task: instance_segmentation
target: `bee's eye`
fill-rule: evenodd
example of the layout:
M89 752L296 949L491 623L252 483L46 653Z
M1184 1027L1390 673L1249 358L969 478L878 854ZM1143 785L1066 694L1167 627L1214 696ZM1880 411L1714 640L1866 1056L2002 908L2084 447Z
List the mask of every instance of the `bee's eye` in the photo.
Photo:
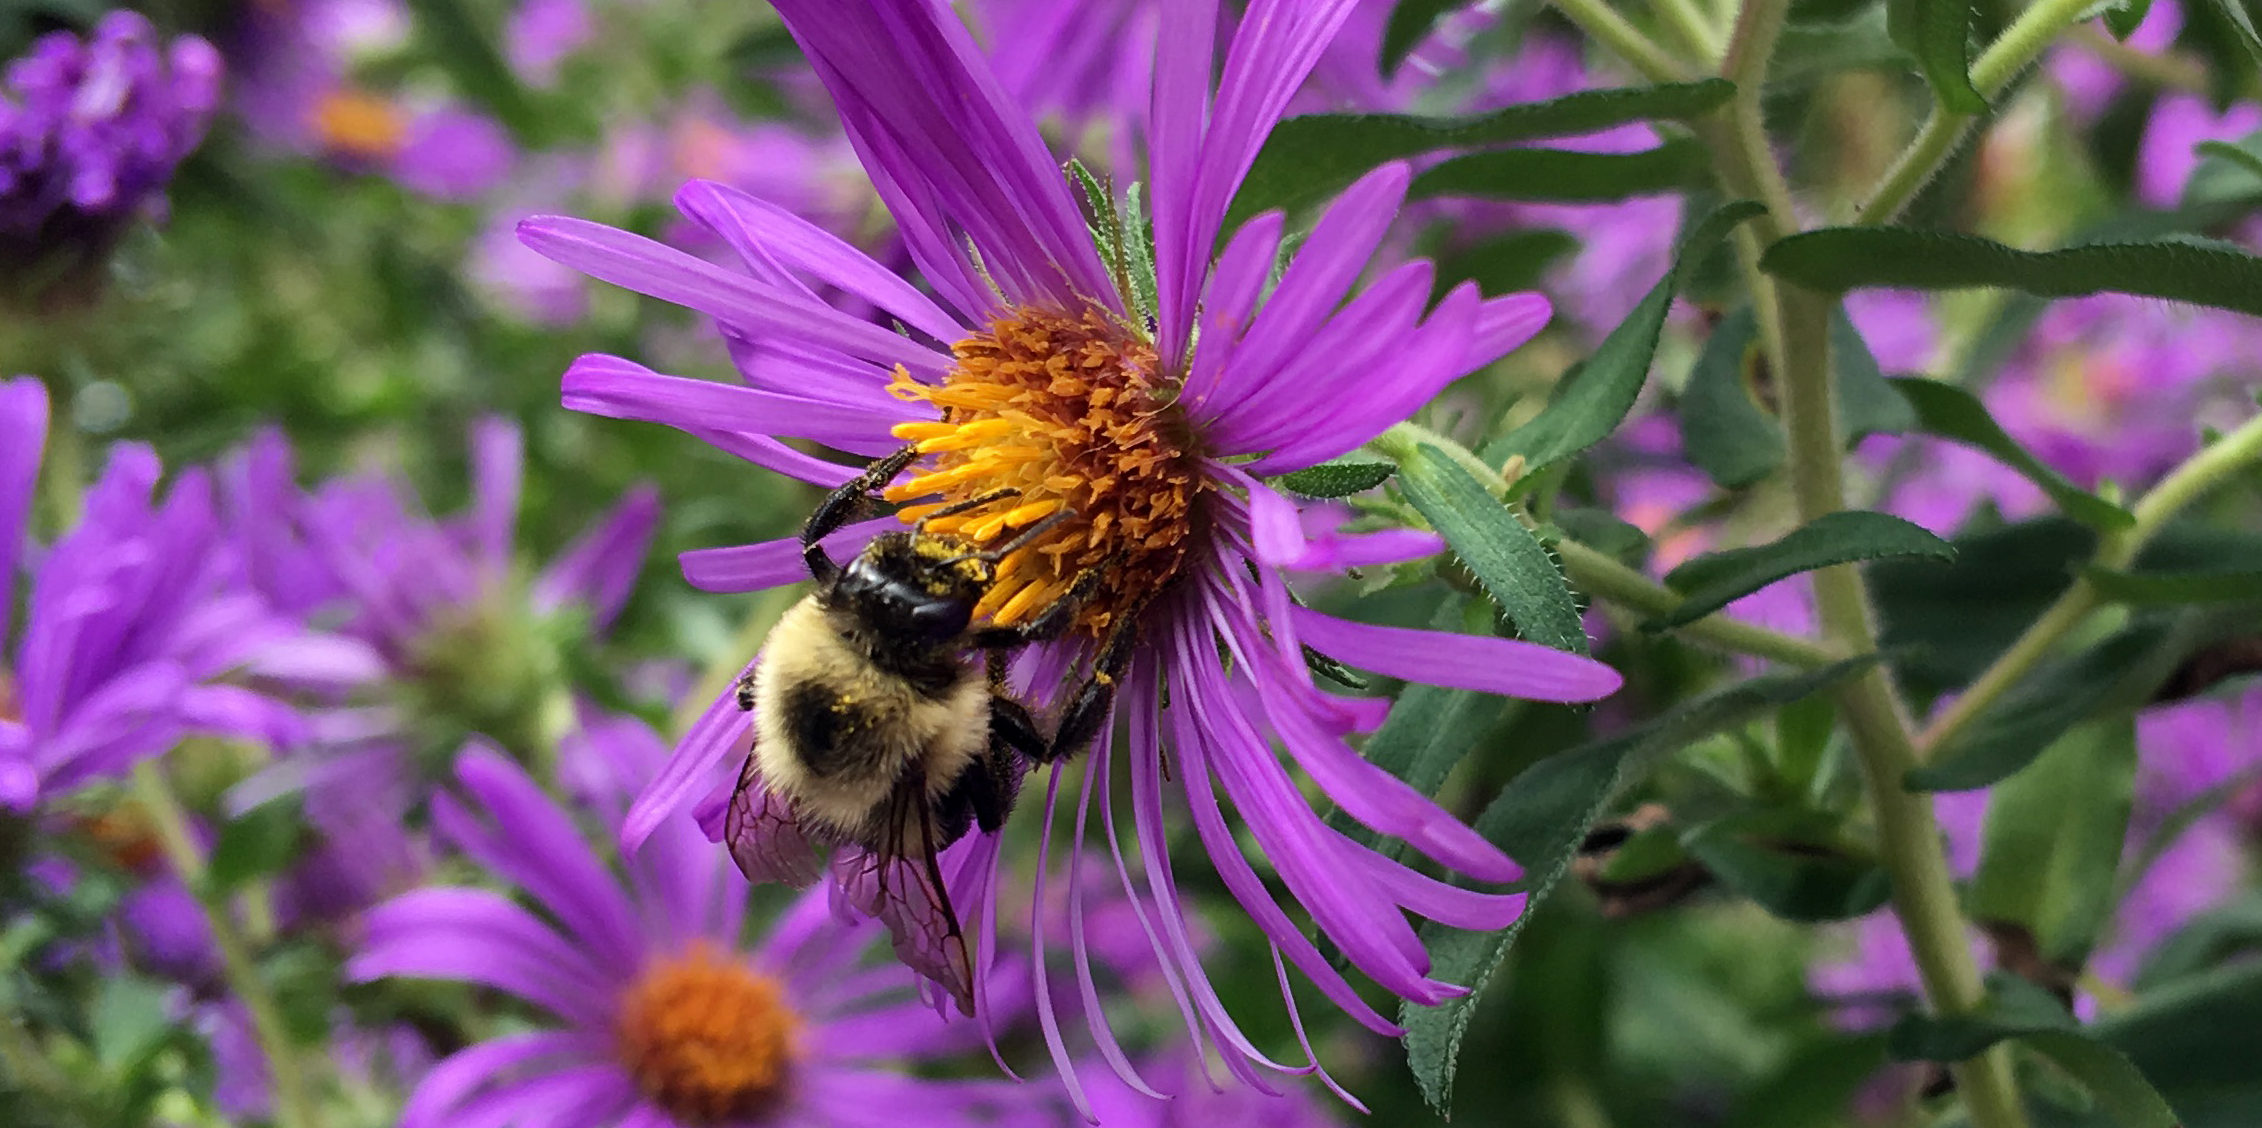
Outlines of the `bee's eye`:
M939 639L954 637L964 632L970 623L972 607L964 601L953 599L920 601L910 607L910 622L913 629L922 636Z

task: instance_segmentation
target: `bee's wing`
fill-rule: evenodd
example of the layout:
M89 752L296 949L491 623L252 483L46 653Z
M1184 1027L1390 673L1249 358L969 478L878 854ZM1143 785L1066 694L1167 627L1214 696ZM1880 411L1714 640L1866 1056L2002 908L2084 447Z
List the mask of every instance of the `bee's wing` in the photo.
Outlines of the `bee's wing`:
M756 757L748 755L725 816L723 838L742 873L753 883L778 882L796 888L808 887L823 872L819 840L804 832L788 799L769 791L759 776Z
M917 856L889 858L861 850L846 851L834 862L835 879L842 894L853 908L887 924L898 961L951 994L964 1014L973 1014L973 971L969 949L932 848Z

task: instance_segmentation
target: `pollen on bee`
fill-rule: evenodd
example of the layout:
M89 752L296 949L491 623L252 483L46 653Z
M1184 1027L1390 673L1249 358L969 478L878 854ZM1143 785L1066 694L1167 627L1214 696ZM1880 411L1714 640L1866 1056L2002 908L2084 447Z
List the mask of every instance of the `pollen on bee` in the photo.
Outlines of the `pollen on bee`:
M934 459L884 493L890 501L913 502L899 512L906 524L926 520L928 531L990 545L1065 508L1075 513L1003 560L976 614L1005 626L1024 620L1061 599L1084 569L1102 569L1099 588L1078 619L1078 627L1097 636L1168 583L1186 562L1205 478L1149 342L1105 314L1022 309L995 319L988 328L953 345L954 365L941 385L920 384L899 368L890 393L907 401L928 401L941 412L938 420L898 424L893 433ZM933 516L953 504L1010 489L992 502L945 516Z
M681 1124L712 1124L756 1118L784 1093L798 1048L800 1020L788 1003L780 983L710 945L697 944L676 957L656 961L640 973L620 1000L615 1036L623 1062L646 1098Z

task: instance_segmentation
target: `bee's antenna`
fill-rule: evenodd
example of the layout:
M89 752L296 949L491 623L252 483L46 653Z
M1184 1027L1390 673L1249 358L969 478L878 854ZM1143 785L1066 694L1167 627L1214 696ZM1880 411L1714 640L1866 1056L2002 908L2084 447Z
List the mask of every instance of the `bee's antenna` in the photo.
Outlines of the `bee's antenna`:
M929 521L962 513L990 503L1019 495L1022 491L1017 487L1004 487L982 495L948 505L919 519L913 527L922 533Z

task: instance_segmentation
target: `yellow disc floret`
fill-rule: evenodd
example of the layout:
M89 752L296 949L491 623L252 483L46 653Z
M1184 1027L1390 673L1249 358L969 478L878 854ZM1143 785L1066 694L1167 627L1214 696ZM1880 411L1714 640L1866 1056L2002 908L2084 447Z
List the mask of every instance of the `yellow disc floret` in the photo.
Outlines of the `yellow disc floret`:
M703 944L679 956L654 962L639 975L622 999L617 1024L618 1045L624 1063L645 1097L680 1124L710 1124L754 1118L772 1106L785 1091L796 1050L799 1022L777 981Z
M970 510L932 519L928 530L988 545L1066 508L1076 514L1003 560L977 614L1010 626L1060 599L1083 569L1101 568L1104 578L1077 625L1097 636L1172 580L1187 560L1199 496L1206 486L1151 344L1099 311L1075 315L1024 308L952 346L955 363L941 387L916 383L900 368L891 390L901 398L928 401L940 410L938 421L901 424L893 432L934 460L884 493L892 501L920 500L900 512L909 524L951 505L1009 489L1017 491Z

